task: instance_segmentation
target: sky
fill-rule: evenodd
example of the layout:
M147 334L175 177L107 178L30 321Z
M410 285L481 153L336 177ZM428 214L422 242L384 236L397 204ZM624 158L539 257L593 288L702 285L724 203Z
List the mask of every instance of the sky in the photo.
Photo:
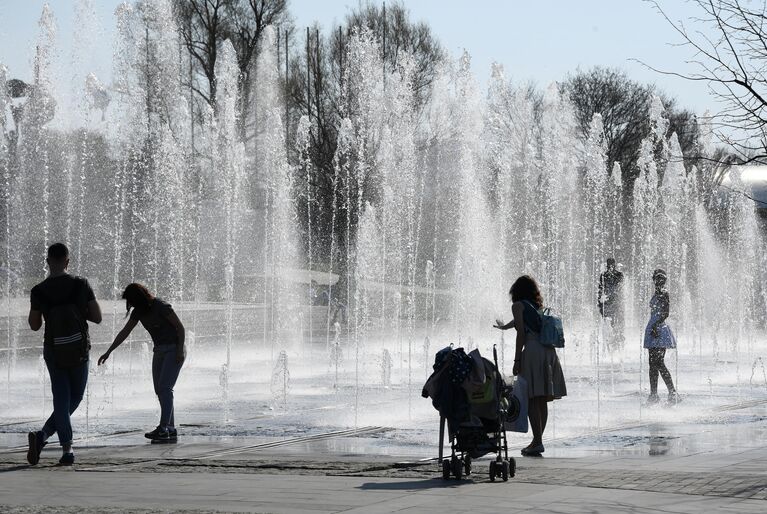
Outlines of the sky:
M531 81L543 87L554 81L561 80L578 68L586 69L598 65L620 68L637 81L653 83L679 100L679 105L699 112L717 112L717 104L704 85L660 74L646 68L637 60L656 68L684 73L695 69L684 62L692 57L691 49L677 46L680 38L652 5L642 0L449 0L405 0L413 19L427 22L448 51L456 58L465 50L471 54L473 70L480 84L486 83L493 61L503 64L507 77L522 82ZM37 22L45 0L0 0L0 60L9 70L9 77L31 79L34 44L37 33ZM319 22L326 31L337 26L351 7L358 5L356 0L288 0L297 29ZM114 10L123 0L91 0L96 8L101 30L98 50L85 58L86 64L99 77L108 82L111 72L112 39L115 29ZM73 17L75 0L47 0L57 19L59 52L64 56L70 56L74 34ZM687 20L699 13L690 3L678 0L661 0L660 4L674 20Z

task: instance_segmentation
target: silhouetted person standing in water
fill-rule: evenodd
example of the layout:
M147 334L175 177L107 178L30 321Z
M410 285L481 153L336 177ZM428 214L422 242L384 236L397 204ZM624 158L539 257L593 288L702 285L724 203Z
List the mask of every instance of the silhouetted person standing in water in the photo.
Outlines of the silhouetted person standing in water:
M31 290L31 304L28 321L31 329L36 332L44 325L43 357L50 376L53 401L53 412L40 431L29 433L27 460L32 466L39 462L40 454L49 437L56 432L63 451L59 464L71 465L75 462L72 450L73 435L70 416L79 406L86 388L88 373L90 343L87 322L100 323L102 319L101 310L93 291L86 279L67 274L69 251L63 243L55 243L48 248L46 261L50 272L46 279Z
M146 439L161 442L177 442L177 431L175 426L173 390L186 356L185 347L185 330L183 325L170 304L152 295L145 286L137 283L131 283L125 289L121 297L126 300L126 308L129 318L123 329L118 333L109 349L99 358L98 365L102 364L109 358L110 354L126 340L139 321L149 333L154 343L152 369L154 389L160 403L161 413L159 425L152 431L145 434Z
M600 274L598 292L598 305L601 316L610 323L613 330L614 341L619 344L622 344L624 340L624 312L622 292L624 277L622 272L617 269L615 259L611 257L606 260L607 267L606 271Z
M531 276L523 275L516 280L509 291L512 302L513 320L507 324L498 319L494 327L504 330L515 328L517 332L513 371L514 376L521 375L527 381L529 404L528 415L533 435L533 441L520 452L526 456L537 456L544 452L542 437L546 427L548 418L548 402L567 396L565 380L556 351L553 347L545 346L540 342L541 320L539 312L543 307L543 299L536 281Z
M670 299L665 287L667 276L664 270L656 268L652 277L655 287L655 292L650 302L650 319L645 329L644 346L649 352L649 368L650 394L648 398L648 403L657 403L659 400L657 392L658 380L658 374L662 377L668 390L668 403L677 403L680 399L675 390L671 375L665 364L664 360L666 349L676 348L676 341L673 333L666 322L670 312Z

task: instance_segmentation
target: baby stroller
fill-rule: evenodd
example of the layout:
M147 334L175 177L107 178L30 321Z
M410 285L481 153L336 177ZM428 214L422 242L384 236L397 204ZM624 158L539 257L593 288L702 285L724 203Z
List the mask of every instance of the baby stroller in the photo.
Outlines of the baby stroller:
M459 479L472 473L472 460L489 453L496 453L489 466L489 477L491 481L501 477L504 482L515 475L516 462L513 458L509 458L505 426L510 411L508 400L511 388L506 386L498 367L497 353L494 345L493 352L494 362L480 356L477 349L467 355L462 348L446 348L437 353L434 366L435 370L424 387L422 396L432 398L432 403L440 413L439 458L443 478L448 480L452 476ZM449 459L444 457L445 427L446 423L451 452Z

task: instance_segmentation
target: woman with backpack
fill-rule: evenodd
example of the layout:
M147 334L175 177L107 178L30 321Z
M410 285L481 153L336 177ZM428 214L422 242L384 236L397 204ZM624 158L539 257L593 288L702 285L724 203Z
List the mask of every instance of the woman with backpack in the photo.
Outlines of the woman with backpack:
M512 303L513 320L506 325L499 319L494 327L504 330L514 327L517 331L513 373L522 377L527 381L529 403L528 415L534 439L528 446L521 450L523 456L539 456L544 450L542 439L548 420L548 402L564 397L567 393L564 375L555 348L541 344L540 337L542 324L540 312L543 308L543 299L536 281L527 274L518 278L511 287L509 293Z
M648 404L658 403L659 399L657 392L658 376L662 377L668 390L668 402L672 404L679 401L670 373L664 362L666 349L676 348L675 336L666 322L670 312L670 299L665 287L667 280L666 272L662 269L657 269L653 272L652 279L655 286L655 291L650 303L650 319L646 327L644 337L644 348L648 349L649 361L650 394L647 400Z
M132 283L125 288L122 297L126 302L128 320L122 330L118 333L109 349L99 358L98 365L103 364L114 350L124 342L136 326L140 322L149 333L154 343L152 367L154 390L158 397L161 409L160 423L156 429L145 434L146 439L161 442L177 442L177 433L174 421L173 390L186 356L184 347L185 333L184 327L170 304L152 295L144 285Z

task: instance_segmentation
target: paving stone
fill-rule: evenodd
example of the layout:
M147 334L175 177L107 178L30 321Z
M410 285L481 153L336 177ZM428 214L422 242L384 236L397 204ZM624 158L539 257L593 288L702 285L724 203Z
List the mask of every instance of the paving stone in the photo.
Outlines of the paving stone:
M767 512L767 446L755 446L745 451L736 448L729 453L703 454L692 457L609 456L576 458L517 459L517 475L507 483L490 484L487 477L488 460L474 461L475 473L466 481L442 481L436 462L406 462L386 456L344 455L313 451L309 444L299 452L231 451L237 447L230 440L160 449L132 444L78 448L78 465L72 470L54 467L54 452L45 450L41 465L29 470L24 463L24 450L0 449L0 512L36 513L52 507L61 512L134 512L140 514L165 510L170 497L174 510L193 513L255 511L288 513L301 512L385 512L442 513L460 508L474 512L506 512L640 512L652 509L693 514L717 510L732 512ZM51 489L40 493L41 482ZM88 488L76 487L87 482Z

